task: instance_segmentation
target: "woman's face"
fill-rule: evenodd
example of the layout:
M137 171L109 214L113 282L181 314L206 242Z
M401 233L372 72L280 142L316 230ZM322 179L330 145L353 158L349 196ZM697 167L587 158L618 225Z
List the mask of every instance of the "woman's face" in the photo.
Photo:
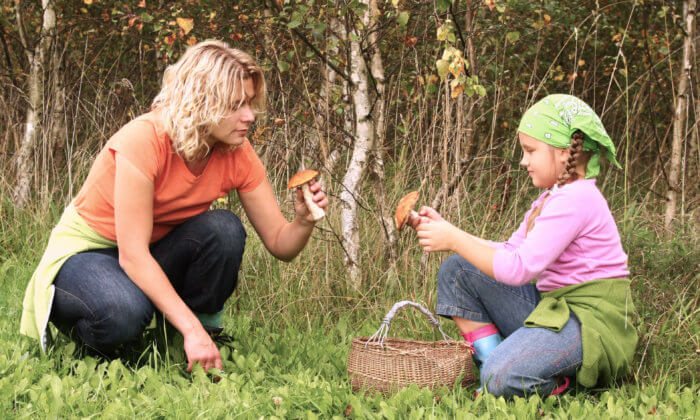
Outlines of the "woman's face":
M535 186L539 188L550 188L555 184L560 174L564 171L568 157L568 149L554 147L519 131L518 135L520 144L523 151L523 157L520 164L526 168Z
M252 78L248 78L243 80L243 88L245 92L245 100L237 110L231 112L212 129L209 141L210 147L218 142L233 146L239 146L244 143L250 126L255 120L255 116L251 107L251 102L255 96L255 87ZM239 102L242 96L242 91L238 89L239 95L234 100L234 102Z

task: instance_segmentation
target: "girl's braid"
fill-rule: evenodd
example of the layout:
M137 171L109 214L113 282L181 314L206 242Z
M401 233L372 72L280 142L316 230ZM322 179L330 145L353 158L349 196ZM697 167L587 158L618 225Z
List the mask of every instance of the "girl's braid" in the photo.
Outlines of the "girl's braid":
M573 133L569 150L570 154L565 170L560 175L557 181L557 185L561 187L567 183L571 179L576 179L577 175L575 171L576 169L577 154L582 151L582 147L584 139L584 133L578 130ZM542 201L531 213L527 221L526 236L534 228L535 220L540 214L547 198L547 196L545 196Z
M582 151L582 147L584 139L584 134L579 129L572 134L571 143L569 148L570 154L565 170L559 177L556 184L560 187L566 184L570 180L574 180L577 178L576 169L577 154Z

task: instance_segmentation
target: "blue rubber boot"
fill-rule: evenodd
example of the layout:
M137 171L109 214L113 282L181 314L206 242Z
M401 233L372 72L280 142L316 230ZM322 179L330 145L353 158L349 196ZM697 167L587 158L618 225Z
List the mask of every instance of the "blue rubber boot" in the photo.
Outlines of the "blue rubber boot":
M468 333L462 334L466 341L472 344L475 350L474 358L479 368L482 364L499 344L503 341L503 338L494 324L489 324L489 325ZM482 387L479 387L476 391L475 396L477 396L483 391Z

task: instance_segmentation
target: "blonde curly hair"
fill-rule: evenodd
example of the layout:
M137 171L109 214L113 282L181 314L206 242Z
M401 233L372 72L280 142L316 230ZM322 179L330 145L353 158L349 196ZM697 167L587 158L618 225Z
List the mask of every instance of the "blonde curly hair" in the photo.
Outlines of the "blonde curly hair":
M265 111L265 82L262 70L250 55L240 50L230 47L227 43L216 40L206 40L188 48L180 59L165 69L161 90L153 101L151 108L160 111L166 131L177 153L186 161L193 161L204 158L211 150L207 142L212 129L231 112L239 108L247 100L242 81L252 78L256 96L250 101L255 115Z

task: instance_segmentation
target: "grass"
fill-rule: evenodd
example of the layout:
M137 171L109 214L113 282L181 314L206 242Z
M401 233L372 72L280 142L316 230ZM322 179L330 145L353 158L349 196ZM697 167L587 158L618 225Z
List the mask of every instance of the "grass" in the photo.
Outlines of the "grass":
M363 242L368 244L363 254L364 288L358 293L347 290L342 254L332 232L339 230L338 212L332 212L303 254L290 264L281 263L270 257L255 234L249 235L238 291L229 302L224 326L236 338L232 348L222 348L225 373L217 384L199 369L192 374L185 373L177 344L166 347L146 337L131 356L112 361L74 357L75 346L62 336L47 356L40 353L37 343L17 333L24 287L42 253L50 230L60 215L60 206L16 211L4 201L0 231L0 308L5 320L0 326L0 408L5 417L126 417L287 418L346 417L369 418L637 418L642 417L699 418L698 383L698 262L700 258L697 234L690 226L675 226L672 236L662 233L653 209L630 212L620 203L622 196L612 193L611 207L621 229L622 242L631 259L634 301L637 308L640 339L633 372L614 387L554 397L505 400L488 395L473 398L474 388L432 391L408 388L389 398L352 393L345 369L351 338L373 333L394 301L411 299L435 308L435 279L440 258L432 255L424 272L419 269L420 252L411 234L401 235L396 265L386 262L382 237L371 214L362 214ZM406 311L394 320L391 336L435 340L430 325L416 313ZM474 230L483 228L488 236L498 238L515 227L517 217L494 217L487 226L479 225L480 216L465 216L461 226ZM464 214L483 215L489 210L473 198L469 208L458 209ZM454 324L446 322L448 334L456 335ZM522 215L523 208L514 208L511 213ZM239 212L236 202L227 205ZM158 330L148 334L162 337ZM524 198L518 206L528 205Z

